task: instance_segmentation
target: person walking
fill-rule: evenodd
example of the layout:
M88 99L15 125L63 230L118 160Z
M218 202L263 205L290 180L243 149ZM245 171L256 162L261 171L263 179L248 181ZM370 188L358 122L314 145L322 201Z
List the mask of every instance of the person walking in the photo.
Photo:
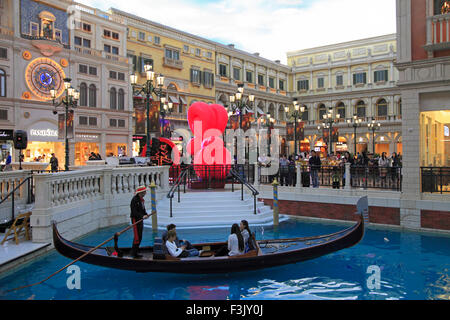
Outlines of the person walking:
M288 167L289 163L285 156L282 156L280 159L280 186L286 185L287 187L288 183Z
M8 153L7 151L7 155L5 163L4 171L12 171L12 158L9 151Z
M389 165L390 167L390 162L388 158L386 156L386 152L383 152L381 156L378 161L378 165L380 174L380 178L382 179L384 185L386 178L386 174L387 176Z
M52 157L50 159L51 170L52 174L54 172L58 172L59 163L57 158L56 157L54 153L52 153Z
M291 186L295 186L296 184L296 167L295 163L294 156L290 156L289 158L288 165L288 185Z
M144 198L146 194L147 189L145 186L141 186L136 189L135 195L132 199L130 205L131 212L130 216L133 227L134 236L133 241L131 252L131 257L138 259L143 257L138 254L139 247L142 240L143 226L143 221L140 221L141 220L148 218L148 215L145 208L145 202ZM139 221L141 222L135 223Z
M321 166L321 161L319 155L318 157L316 153L313 149L313 151L311 151L311 156L309 160L310 169L312 182L313 188L317 188L319 187L318 174L319 171Z

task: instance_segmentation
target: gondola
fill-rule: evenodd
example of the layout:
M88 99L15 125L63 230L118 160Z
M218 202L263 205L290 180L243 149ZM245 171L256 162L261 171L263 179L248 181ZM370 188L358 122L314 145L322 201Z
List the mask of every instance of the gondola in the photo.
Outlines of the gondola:
M154 246L141 247L139 253L144 256L138 260L128 256L132 248L100 247L84 257L80 261L90 264L111 268L141 272L160 272L190 274L228 273L255 270L295 263L320 257L355 245L360 242L364 234L364 213L368 209L357 212L356 224L348 228L332 234L310 237L269 240L262 240L256 241L256 249L242 255L229 257L225 256L215 256L216 252L226 244L226 242L205 243L193 244L196 249L201 250L201 255L197 257L175 258L163 251L156 238ZM54 246L60 254L71 259L77 259L94 248L66 240L60 234L55 223L53 223L53 234Z

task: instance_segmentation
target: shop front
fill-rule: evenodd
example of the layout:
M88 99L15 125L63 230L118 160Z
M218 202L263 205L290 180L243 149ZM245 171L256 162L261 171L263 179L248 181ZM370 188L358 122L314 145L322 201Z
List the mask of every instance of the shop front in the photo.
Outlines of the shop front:
M127 141L128 137L124 136L107 135L106 138L106 156L109 157L126 157L128 152L127 147L128 142Z
M12 157L13 155L13 151L12 153L13 147L13 130L10 130L0 129L0 143L1 147L0 160L1 164L5 164L8 154L9 153Z
M389 139L385 136L380 136L375 139L375 154L382 155L383 152L385 152L388 157L390 154L389 149L390 144Z
M364 152L368 152L368 139L365 137L359 137L357 140L356 148L356 152L362 154Z
M23 152L24 158L24 162L45 163L49 163L53 152L59 161L59 169L64 169L65 149L64 143L58 140L58 129L55 123L46 121L42 121L29 126L31 127L27 130L28 136L28 143L27 147Z
M314 147L314 151L322 158L327 157L328 152L328 148L327 143L326 145L321 137L320 139L318 139Z
M442 110L438 111L422 112L420 116L420 128L421 132L420 137L421 138L420 145L420 165L423 167L450 167L450 110Z
M133 157L137 157L141 155L144 147L146 144L147 137L144 135L134 135L133 138L132 155Z
M334 149L336 154L340 154L344 153L348 151L347 139L345 137L339 136L338 142L336 143L335 144L335 149Z
M310 153L309 152L311 151L311 147L310 142L308 139L303 139L305 140L300 141L300 152Z
M84 166L89 159L92 152L96 154L100 154L100 134L84 133L77 133L75 136L75 166Z

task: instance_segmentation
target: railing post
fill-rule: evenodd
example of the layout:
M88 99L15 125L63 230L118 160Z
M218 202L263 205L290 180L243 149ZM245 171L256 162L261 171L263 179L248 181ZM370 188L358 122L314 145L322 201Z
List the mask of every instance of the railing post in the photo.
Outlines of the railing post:
M14 193L15 185L15 180L13 180L12 183L12 191L13 189L12 196L12 220L14 220L15 216L15 191Z
M278 226L279 224L279 214L278 195L278 186L279 184L275 178L272 184L273 188L273 224L274 226Z
M296 187L298 188L302 188L302 172L301 165L299 162L297 165L297 170L296 177L297 175L296 182Z
M256 198L256 194L254 194L254 214L256 215L257 214L256 207L257 203Z
M351 189L351 176L350 163L346 162L348 163L345 163L345 185L344 189L349 190Z
M151 192L151 197L152 215L152 229L153 231L157 231L158 227L157 218L156 197L156 185L153 181L150 186ZM171 209L171 215L172 213L172 207Z
M241 201L245 200L244 199L243 193L244 187L244 185L241 181Z
M170 198L170 218L172 218L173 217L172 212L172 198Z
M254 173L255 177L254 180L256 185L260 185L259 167L257 163L254 166Z

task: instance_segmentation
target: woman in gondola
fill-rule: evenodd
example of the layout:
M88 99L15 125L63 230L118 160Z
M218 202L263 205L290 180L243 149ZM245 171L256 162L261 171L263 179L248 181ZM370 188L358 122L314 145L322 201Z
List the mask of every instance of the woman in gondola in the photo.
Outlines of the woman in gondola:
M244 243L244 239L241 233L241 231L238 224L233 224L231 228L231 233L228 238L227 245L226 247L222 247L215 255L216 256L222 256L226 255L231 256L237 255L244 254L245 247Z
M249 251L256 249L253 236L249 228L248 222L246 220L242 220L240 224L240 229L242 236L244 240L244 244L245 252L246 253Z

